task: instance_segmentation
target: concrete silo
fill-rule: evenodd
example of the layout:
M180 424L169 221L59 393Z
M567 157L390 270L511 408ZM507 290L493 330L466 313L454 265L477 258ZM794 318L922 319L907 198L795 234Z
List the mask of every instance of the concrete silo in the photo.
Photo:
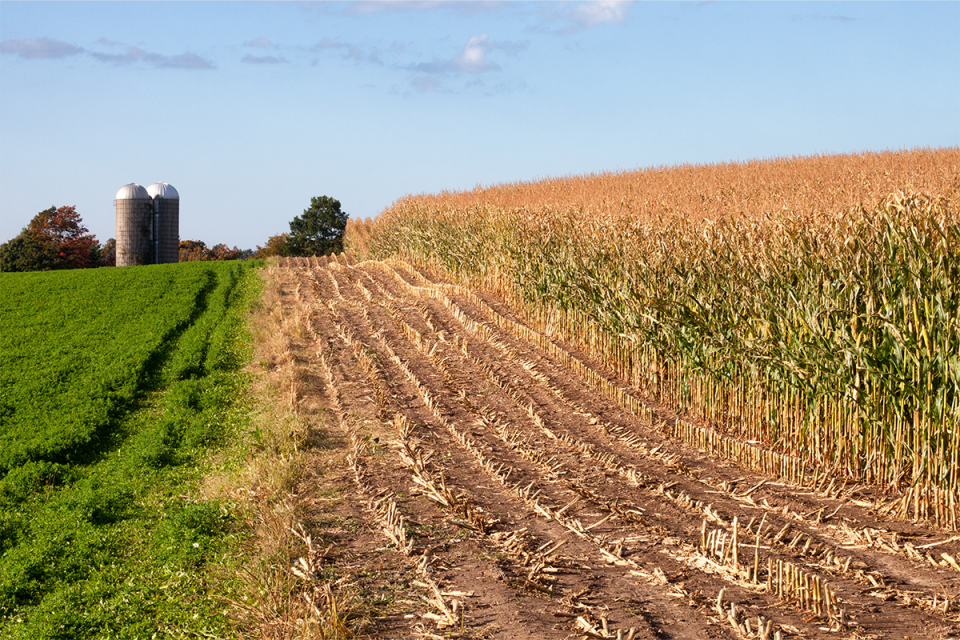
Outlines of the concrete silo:
M128 266L150 264L154 262L154 253L152 244L154 219L153 200L144 187L134 182L122 187L116 194L116 266Z
M154 237L156 241L155 254L155 264L177 263L179 259L179 194L173 186L164 182L159 182L148 186L147 191L148 195L153 198L154 215L156 216L156 232Z

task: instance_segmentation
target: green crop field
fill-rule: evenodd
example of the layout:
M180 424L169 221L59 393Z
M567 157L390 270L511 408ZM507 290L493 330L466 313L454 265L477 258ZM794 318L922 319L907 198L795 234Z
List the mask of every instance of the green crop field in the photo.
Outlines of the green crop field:
M0 275L0 638L122 638L231 636L223 599L211 594L211 567L229 562L242 537L225 502L199 498L198 482L212 464L223 464L234 435L247 426L243 403L248 343L242 318L256 299L261 285L252 264L235 262L199 262L145 267ZM218 593L229 596L229 586L220 579Z

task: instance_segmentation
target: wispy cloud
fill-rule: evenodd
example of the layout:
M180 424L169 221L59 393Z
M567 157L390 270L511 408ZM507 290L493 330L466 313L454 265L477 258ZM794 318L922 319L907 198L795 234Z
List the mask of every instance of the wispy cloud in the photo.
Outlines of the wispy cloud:
M368 63L378 65L383 64L378 50L374 47L366 48L358 45L342 42L338 39L334 38L325 37L313 47L313 51L328 51L332 50L341 52L344 59L359 63Z
M461 0L359 0L347 3L344 13L353 14L366 14L396 12L418 12L440 10L445 10L468 16L499 10L511 3L500 0L485 0L465 2Z
M621 23L626 20L632 0L588 0L590 1L553 4L545 6L540 10L543 22L536 30L563 34L575 33L604 25Z
M443 7L452 3L441 0L361 0L348 3L347 8L347 12L362 14L407 11L413 11L428 10Z
M80 54L85 52L84 48L62 41L42 37L37 39L17 40L7 40L0 42L0 53L19 56L24 59L60 59Z
M590 28L605 24L620 23L626 18L629 4L624 0L596 0L596 1L581 3L574 6L571 12L571 16L575 24L582 28Z
M851 23L856 21L856 19L848 16L840 15L800 15L796 14L791 17L794 22L798 22L806 20L811 20L841 23Z
M123 53L106 53L88 50L82 47L58 40L42 37L42 38L22 40L7 40L0 42L0 54L16 55L24 59L61 59L81 54L87 54L99 62L117 65L140 63L157 68L186 69L195 70L216 68L211 61L192 53L186 53L175 55L165 55L147 51L102 37L95 42L98 46L116 48L127 48Z
M455 64L460 70L470 72L477 72L495 69L499 69L499 66L486 60L486 56L491 50L488 35L485 33L470 38L464 48L455 60Z
M282 64L286 64L290 62L282 55L258 55L246 54L241 58L241 62L247 64L269 65ZM281 48L266 37L258 37L251 40L244 42L242 46L262 50L267 49L279 49Z
M411 85L416 92L423 93L449 93L449 89L444 86L436 77L418 76L411 81Z
M248 47L259 48L272 48L276 46L266 37L259 37L252 40L245 42L244 46Z
M255 56L248 54L241 59L241 62L251 64L281 64L289 62L283 56Z
M499 64L488 59L489 54L497 50L513 55L526 48L527 42L492 42L486 33L470 37L460 52L450 59L436 59L430 62L422 62L411 65L409 69L420 73L439 74L468 73L472 74L500 70Z
M124 53L114 54L91 52L92 56L99 61L120 66L141 63L157 68L198 70L212 69L216 67L212 62L193 53L186 53L175 55L165 55L147 51L130 45Z

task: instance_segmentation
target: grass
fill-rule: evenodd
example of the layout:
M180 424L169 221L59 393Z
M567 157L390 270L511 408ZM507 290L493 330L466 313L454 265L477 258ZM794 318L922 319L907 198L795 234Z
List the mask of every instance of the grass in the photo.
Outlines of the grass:
M28 274L3 274L0 320L5 328L1 346L4 411L0 490L0 638L112 638L236 636L225 599L241 586L228 568L241 557L246 533L229 496L203 495L203 481L215 466L235 467L245 455L237 437L249 427L250 406L244 400L250 377L242 371L251 346L243 322L261 287L252 265L238 263L200 264Z
M284 302L279 268L270 264L263 272L263 294L249 322L254 341L254 361L259 363L250 393L254 405L252 449L242 469L230 478L232 484L248 488L240 510L249 530L245 553L252 560L238 574L238 597L232 600L231 617L242 636L283 640L303 638L330 640L352 637L370 621L365 600L354 588L355 575L340 575L323 549L326 533L345 529L348 534L358 523L331 513L349 486L339 484L334 471L345 457L339 441L329 436L323 407L305 404L305 386L311 383L306 347L311 337L304 325L305 316L296 303Z

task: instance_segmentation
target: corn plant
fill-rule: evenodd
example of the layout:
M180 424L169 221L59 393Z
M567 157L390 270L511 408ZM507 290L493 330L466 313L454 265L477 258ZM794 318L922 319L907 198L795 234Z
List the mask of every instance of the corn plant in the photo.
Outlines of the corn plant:
M400 257L501 295L541 330L582 346L642 391L725 434L801 460L805 465L910 496L901 512L957 527L960 452L960 149L696 167L528 184L529 195L519 197L525 185L505 185L488 190L399 200L375 222L363 240L374 257ZM848 197L905 180L934 187L943 195L893 192L868 207ZM676 206L640 209L686 179L686 200L671 194ZM774 208L771 193L786 193L796 209ZM744 194L766 193L750 206ZM704 192L721 193L707 208Z

